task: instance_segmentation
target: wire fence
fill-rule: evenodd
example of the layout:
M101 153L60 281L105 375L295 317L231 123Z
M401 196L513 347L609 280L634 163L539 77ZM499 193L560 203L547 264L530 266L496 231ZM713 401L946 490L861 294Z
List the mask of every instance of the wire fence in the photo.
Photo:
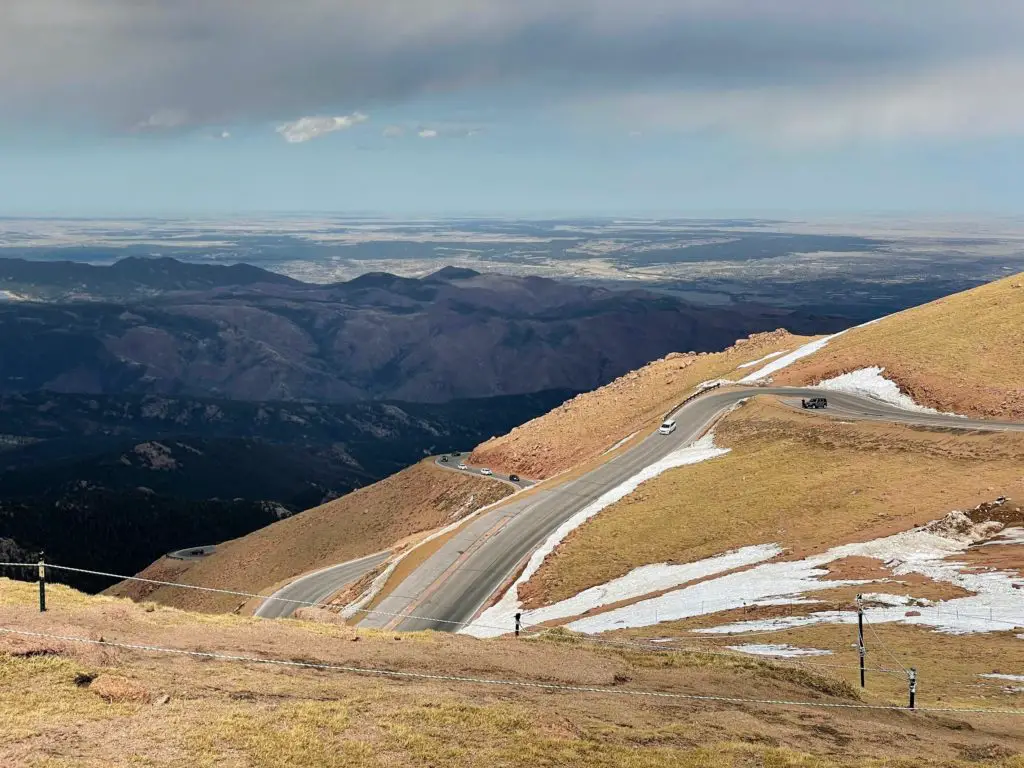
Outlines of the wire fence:
M577 633L567 633L563 627L517 622L515 627L481 624L472 620L458 621L410 613L385 612L374 609L358 608L356 613L408 620L418 620L454 627L464 627L471 624L479 628L495 630L503 634L515 634L526 639L540 639L545 637L601 647L635 650L650 653L664 653L677 652L750 661L756 659L776 664L790 664L800 668L849 671L860 670L861 666L850 664L836 664L797 657L747 653L739 650L725 649L713 642L717 640L732 642L761 635L777 635L778 630L737 634L723 637L701 637L675 638L668 642L601 638L596 636ZM305 607L325 607L322 602L288 598L229 589L216 588L80 568L45 562L42 567L51 570L99 576L122 581L131 581L172 588L178 588L264 601L279 601ZM900 677L908 677L916 683L916 671L906 666L885 644L872 623L865 621L880 648L897 664L898 669L881 666L864 666L865 671ZM37 569L41 563L0 562L0 567ZM755 607L758 601L752 601L747 605L738 607ZM41 588L41 609L45 605ZM724 602L735 607L735 600ZM704 697L714 701L716 697ZM12 630L7 634L18 634Z
M678 638L669 643L604 639L589 635L573 633L571 637L582 642L612 647L639 649L652 652L682 651L714 656L750 656L741 652L708 649L717 638L708 637ZM280 597L243 591L215 588L79 568L46 563L44 568L62 571L107 577L113 579L138 582L161 586L270 601L279 601L304 607L324 607L323 602ZM503 634L512 634L517 627L481 623L473 620L456 621L412 613L387 612L374 609L357 608L351 610L355 613L407 620L417 620L458 627L474 626L483 629L499 631ZM519 628L526 631L525 638L532 639L547 636L565 629L544 624L519 623ZM782 657L770 657L774 660L807 666L827 666L818 662ZM21 567L34 569L38 567L38 563L0 563L0 567ZM896 671L875 666L871 671L886 672ZM745 633L741 638L773 633ZM735 642L737 636L729 636L728 641ZM827 665L838 670L843 665Z
M387 678L438 681L586 694L594 694L662 700L689 701L772 706L794 706L846 710L866 710L911 713L947 713L1024 716L1024 710L1016 709L934 707L919 707L912 709L900 706L859 703L810 701L785 699L766 699L690 694L675 692L645 690L617 687L583 686L520 680L501 679L414 672L410 671L315 662L307 662L176 648L30 631L9 627L0 627L1 634L92 645L144 652L159 653L240 663L246 663L341 672Z

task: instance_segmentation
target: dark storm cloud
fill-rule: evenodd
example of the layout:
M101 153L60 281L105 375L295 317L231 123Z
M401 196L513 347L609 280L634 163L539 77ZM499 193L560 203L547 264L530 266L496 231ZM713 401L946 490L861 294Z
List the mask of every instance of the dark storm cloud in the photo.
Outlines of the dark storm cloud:
M514 85L518 94L540 92L576 98L614 89L664 87L711 90L809 86L852 77L910 74L1015 49L1024 28L1024 4L1002 0L864 0L837 2L830 0L505 0L155 0L5 0L0 6L0 121L15 125L45 121L70 129L156 129L235 121L296 119L303 115L348 114L432 93L485 89L496 100L501 86Z

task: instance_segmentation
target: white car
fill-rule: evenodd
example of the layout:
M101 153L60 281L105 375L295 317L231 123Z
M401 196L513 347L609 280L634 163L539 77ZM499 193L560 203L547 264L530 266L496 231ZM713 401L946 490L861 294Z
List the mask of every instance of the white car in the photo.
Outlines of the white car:
M463 463L461 463L457 465L457 469L462 470L467 470L468 466Z
M480 474L489 476L493 474L492 470L488 468L484 468L480 470Z
M668 435L676 430L676 422L672 419L667 419L659 428L658 433L664 435Z

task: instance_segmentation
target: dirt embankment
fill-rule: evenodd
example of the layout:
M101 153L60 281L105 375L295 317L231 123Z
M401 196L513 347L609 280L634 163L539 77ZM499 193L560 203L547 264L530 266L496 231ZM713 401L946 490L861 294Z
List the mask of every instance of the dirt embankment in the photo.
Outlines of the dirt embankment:
M314 570L383 550L415 535L445 525L510 494L512 489L500 482L440 469L427 460L377 483L219 546L213 555L196 561L181 561L162 558L140 574L144 577L256 593ZM220 612L236 610L245 600L239 597L127 582L111 589L110 594L154 601L184 609Z
M852 330L828 344L823 350L777 373L775 383L805 385L865 367L878 366L917 402L944 411L982 417L1024 421L1024 273L901 312L868 326Z
M720 353L674 353L627 374L592 392L581 394L545 415L514 429L506 435L489 440L472 452L471 461L528 477L543 479L597 457L624 438L652 427L673 407L683 400L700 382L727 376L739 377L757 368L737 370L739 365L759 359L770 353L795 348L808 340L780 330L755 334Z

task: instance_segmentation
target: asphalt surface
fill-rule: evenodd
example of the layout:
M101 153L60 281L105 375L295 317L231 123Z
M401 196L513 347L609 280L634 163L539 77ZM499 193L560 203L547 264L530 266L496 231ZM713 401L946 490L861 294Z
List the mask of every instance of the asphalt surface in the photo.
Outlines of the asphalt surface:
M777 395L799 408L799 398L825 395L828 399L828 409L806 411L812 414L844 420L869 420L962 430L1024 431L1024 424L978 420L903 410L871 398L824 390L771 387L725 387L697 398L676 411L677 430L667 437L655 433L584 476L552 488L541 487L520 499L514 499L485 513L463 526L377 606L381 614L368 616L359 625L408 631L428 629L455 632L462 622L469 622L491 595L501 588L531 553L571 516L645 467L700 437L721 414L743 399L756 395ZM393 619L384 613L432 617L428 619Z
M384 551L324 569L300 578L274 593L272 597L312 603L318 603L358 579L391 556L389 551ZM305 606L299 603L287 602L281 599L263 600L253 615L263 618L285 618L290 616L298 609Z
M166 556L173 559L184 560L198 560L213 554L216 550L216 545L206 545L183 549L168 553Z
M518 490L528 488L536 483L532 480L521 478L517 481L512 481L509 476L494 472L490 474L485 474L482 467L466 465L466 469L459 469L458 464L465 464L469 454L462 454L458 456L445 455L435 456L435 463L438 467L462 473L473 474L502 482ZM442 461L447 456L448 461Z

